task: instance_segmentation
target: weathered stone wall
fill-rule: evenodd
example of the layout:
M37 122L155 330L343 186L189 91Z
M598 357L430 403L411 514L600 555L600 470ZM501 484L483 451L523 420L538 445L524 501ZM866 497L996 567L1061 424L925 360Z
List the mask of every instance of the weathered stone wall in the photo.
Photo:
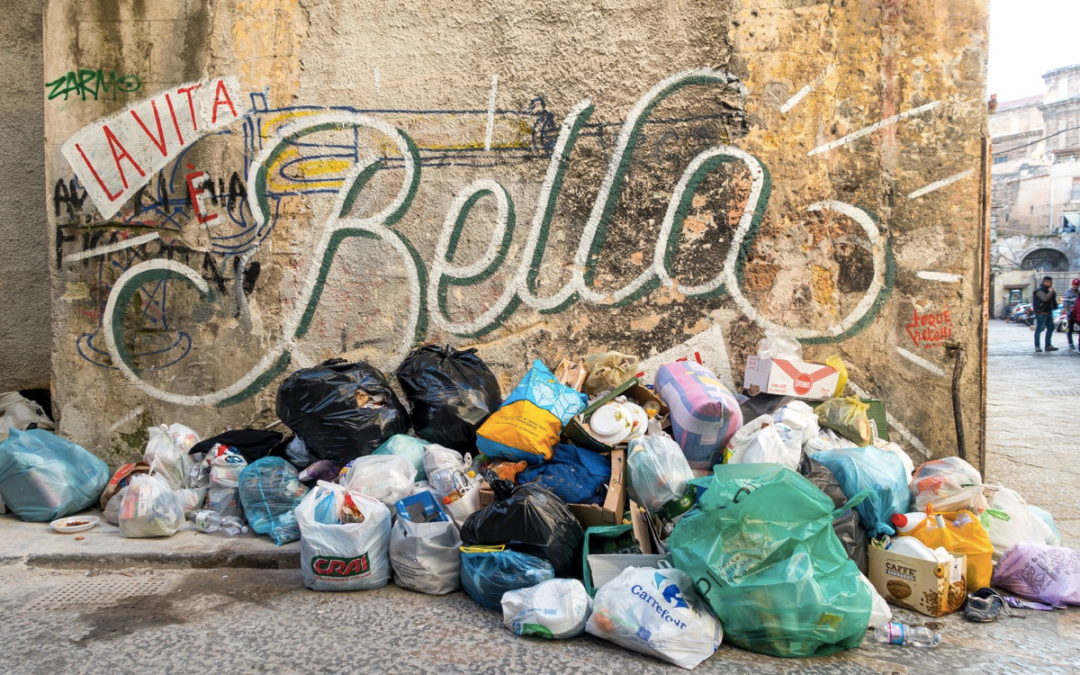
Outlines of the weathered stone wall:
M5 94L0 100L0 391L50 387L51 325L48 256L48 234L45 207L45 158L42 140L44 129L44 107L41 95L43 78L43 0L13 0L5 3L0 18L0 72L4 72L8 82Z
M955 454L947 344L958 344L970 355L962 383L970 455L981 437L984 258L985 0L723 0L583 3L249 0L237 3L52 0L47 16L47 71L103 68L90 79L112 87L84 97L81 84L47 102L48 173L57 196L49 215L54 239L55 373L62 430L115 462L140 448L149 423L181 421L202 432L273 420L274 393L283 373L339 354L393 368L407 348L423 340L477 346L508 391L532 358L618 349L660 362L696 353L725 380L741 385L743 364L769 325L787 326L803 340L808 361L841 354L860 390L883 397L913 457Z

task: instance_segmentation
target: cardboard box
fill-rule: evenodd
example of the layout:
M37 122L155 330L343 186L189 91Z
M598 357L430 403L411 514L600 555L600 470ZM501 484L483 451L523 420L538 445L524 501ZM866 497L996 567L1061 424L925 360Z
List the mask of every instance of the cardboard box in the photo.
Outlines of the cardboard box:
M642 385L637 378L632 378L617 387L610 393L592 403L581 413L573 418L565 427L562 435L564 439L579 447L585 448L602 453L611 452L616 447L604 443L591 436L585 426L593 412L618 396L624 395L630 400L642 406L647 402L652 401L658 404L659 410L657 417L663 423L666 419L669 412L668 408L653 391Z
M869 580L887 602L933 617L941 616L962 609L967 597L966 580L967 556L954 556L952 563L946 565L885 550L876 546L869 546Z
M656 567L667 555L655 554L648 527L641 512L635 503L631 501L630 506L632 524L602 528L587 529L584 544L584 584L590 595L595 595L595 590L630 566L645 567ZM594 546L594 539L599 538L614 539L623 537L628 533L632 533L632 538L637 550L615 550L599 553L590 553L590 550L605 550L603 546Z
M568 505L583 528L621 524L627 503L625 484L625 450L617 449L610 452L612 475L608 485L607 495L603 504L572 504ZM481 506L486 506L494 501L493 491L486 481L481 484L479 493Z
M785 359L762 359L755 355L750 355L747 360L743 388L749 391L750 395L755 395L760 392L813 400L822 400L833 397L839 377L837 370L829 366Z

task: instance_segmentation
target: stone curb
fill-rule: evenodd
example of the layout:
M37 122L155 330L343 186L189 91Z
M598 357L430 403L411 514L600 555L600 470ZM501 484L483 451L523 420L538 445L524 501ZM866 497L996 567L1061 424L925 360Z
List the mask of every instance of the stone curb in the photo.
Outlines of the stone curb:
M300 562L299 550L253 552L218 551L204 552L167 552L131 555L123 553L107 554L72 553L68 554L32 554L18 558L14 557L0 558L0 565L24 562L27 566L51 569L124 569L136 567L149 567L163 569L204 569L227 568L280 569L298 569Z

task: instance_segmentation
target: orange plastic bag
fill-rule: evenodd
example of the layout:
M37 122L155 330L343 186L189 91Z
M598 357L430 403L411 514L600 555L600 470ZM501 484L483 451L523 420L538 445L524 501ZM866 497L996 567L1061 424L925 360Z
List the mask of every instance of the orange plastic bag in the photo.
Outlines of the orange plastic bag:
M929 506L926 510L928 517L906 535L916 538L930 548L941 547L954 554L967 556L967 588L973 591L990 586L993 569L993 547L988 534L976 516L968 510L935 514ZM939 527L938 516L944 523L944 527Z

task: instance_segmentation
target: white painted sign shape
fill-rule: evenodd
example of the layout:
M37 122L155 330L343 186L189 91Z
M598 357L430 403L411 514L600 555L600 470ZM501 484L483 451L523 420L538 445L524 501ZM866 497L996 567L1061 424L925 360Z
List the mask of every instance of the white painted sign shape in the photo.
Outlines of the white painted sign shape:
M61 150L103 218L109 218L161 169L171 162L186 148L202 137L229 125L242 117L239 82L233 77L220 77L181 85L130 105L120 112L86 126L66 141Z

